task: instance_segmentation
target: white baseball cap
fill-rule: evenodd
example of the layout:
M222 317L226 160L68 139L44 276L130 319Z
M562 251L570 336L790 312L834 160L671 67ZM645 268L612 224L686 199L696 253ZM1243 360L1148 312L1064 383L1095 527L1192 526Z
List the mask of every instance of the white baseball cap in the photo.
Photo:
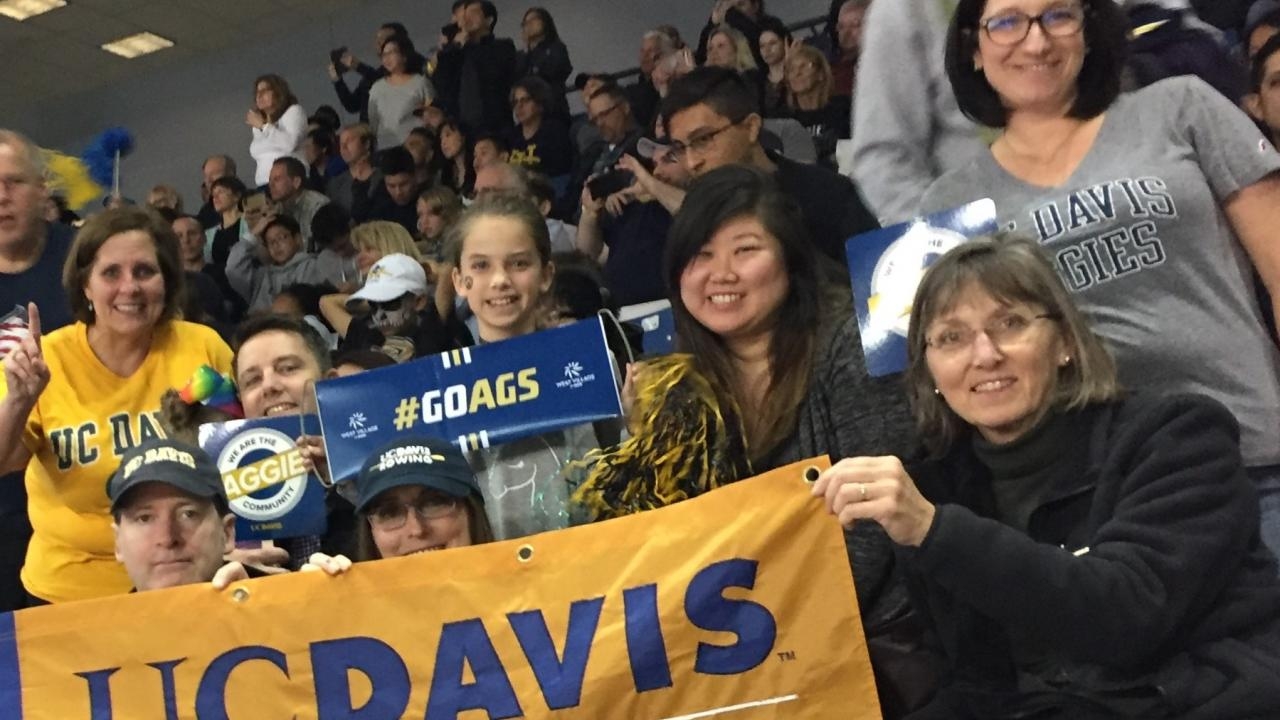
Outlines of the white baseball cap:
M425 271L419 262L404 254L396 253L383 256L372 266L363 286L348 298L346 304L349 311L360 302L387 302L408 294L424 296L428 293L427 281Z

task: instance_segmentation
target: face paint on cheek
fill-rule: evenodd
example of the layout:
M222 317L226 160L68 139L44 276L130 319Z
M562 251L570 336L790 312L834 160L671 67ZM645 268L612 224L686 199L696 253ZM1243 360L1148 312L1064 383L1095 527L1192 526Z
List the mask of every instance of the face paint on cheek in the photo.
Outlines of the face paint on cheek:
M474 282L472 276L467 276L463 278L463 285L466 290L472 290Z

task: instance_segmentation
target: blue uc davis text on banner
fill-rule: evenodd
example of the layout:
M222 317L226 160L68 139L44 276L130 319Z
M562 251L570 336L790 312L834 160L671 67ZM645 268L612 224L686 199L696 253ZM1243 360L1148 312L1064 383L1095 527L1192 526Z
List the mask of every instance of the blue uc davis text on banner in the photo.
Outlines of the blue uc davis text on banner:
M312 642L307 649L308 673L282 649L264 645L245 645L222 652L201 669L196 687L179 687L174 673L188 658L159 658L146 662L155 692L166 709L165 720L178 720L177 708L194 706L197 718L225 718L226 697L234 670L245 664L260 660L274 666L280 681L288 682L298 675L313 677L316 717L321 719L398 718L408 709L415 680L430 677L425 720L452 720L465 710L484 710L494 719L526 716L513 685L510 667L526 664L549 711L580 707L588 660L602 637L598 630L605 603L622 603L625 635L612 641L624 641L632 691L639 694L675 685L658 607L657 583L624 588L619 597L589 597L572 602L568 608L568 625L563 637L554 637L542 608L509 613L502 624L471 618L443 624L435 643L433 667L411 667L392 643L370 636L341 637ZM683 614L691 629L734 636L725 644L705 638L693 645L694 674L717 676L739 675L753 670L772 655L778 631L777 620L768 607L750 598L730 599L727 593L754 589L759 562L737 557L713 563L693 574L684 593ZM112 679L122 668L110 667L73 672L83 680L90 720L112 720ZM518 657L501 657L491 636L500 633L513 635L522 652ZM356 703L350 678L352 672L362 675L370 688L368 700Z

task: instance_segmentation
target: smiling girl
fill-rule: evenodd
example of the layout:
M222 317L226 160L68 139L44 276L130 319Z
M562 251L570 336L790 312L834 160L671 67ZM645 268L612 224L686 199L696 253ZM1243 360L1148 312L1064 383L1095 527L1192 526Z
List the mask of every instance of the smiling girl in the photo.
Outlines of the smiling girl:
M554 275L547 225L537 208L528 199L504 193L485 193L466 211L448 234L453 264L452 279L458 296L465 299L476 318L479 344L499 342L537 331ZM480 481L497 537L507 539L568 526L568 483L561 472L564 466L600 446L594 426L589 423L468 453L468 460Z

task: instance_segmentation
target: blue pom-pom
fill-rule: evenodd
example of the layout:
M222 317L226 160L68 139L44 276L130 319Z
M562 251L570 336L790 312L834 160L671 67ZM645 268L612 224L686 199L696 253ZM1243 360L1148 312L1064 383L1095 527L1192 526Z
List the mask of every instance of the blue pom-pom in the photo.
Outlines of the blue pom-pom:
M117 126L105 130L101 135L101 142L104 149L109 154L114 155L117 149L122 156L128 154L133 148L133 138L126 128Z
M118 150L122 157L133 149L133 138L127 129L118 126L107 129L92 140L81 156L94 180L104 187L111 187L113 180L115 156Z

